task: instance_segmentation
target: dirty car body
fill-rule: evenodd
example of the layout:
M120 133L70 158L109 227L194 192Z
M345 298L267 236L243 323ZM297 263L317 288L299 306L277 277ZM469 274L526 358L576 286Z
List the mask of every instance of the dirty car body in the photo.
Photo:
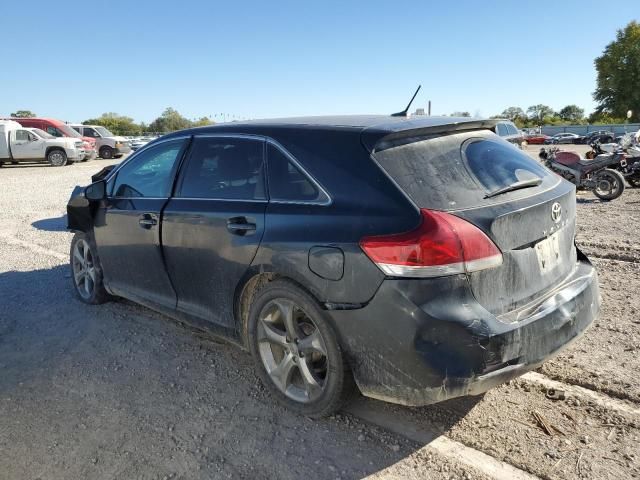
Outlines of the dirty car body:
M78 187L68 205L69 229L90 233L95 238L106 290L229 338L246 347L246 290L257 279L289 278L316 300L334 330L360 391L367 396L408 405L425 405L464 395L478 394L534 368L581 335L597 315L600 303L596 271L575 245L575 186L553 174L493 133L495 120L361 116L353 117L317 117L236 123L187 130L168 135L141 148L121 165L94 178L105 182L105 199L89 202ZM233 187L233 198L217 198L194 185L201 180L188 173L199 152L222 143L241 145L255 175L246 182L232 169L221 183ZM167 189L146 195L122 187L119 176L126 177L143 156L154 149L170 150L176 159L167 171ZM295 180L283 186L283 177L295 173ZM252 183L251 196L242 190Z

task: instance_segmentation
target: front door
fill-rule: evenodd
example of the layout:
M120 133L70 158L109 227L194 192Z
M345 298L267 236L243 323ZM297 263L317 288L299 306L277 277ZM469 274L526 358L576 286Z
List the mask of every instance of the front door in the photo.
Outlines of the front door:
M24 129L17 129L12 133L13 140L11 143L11 151L13 159L39 159L44 158L43 144L43 140L38 137L34 134Z
M236 287L255 257L263 234L265 214L267 203L264 179L264 141L252 138L203 136L194 138L190 152L178 179L175 193L164 210L162 239L167 268L178 297L178 310L225 327L233 327L233 301Z
M160 238L162 209L166 205L177 169L178 161L185 147L185 138L162 142L138 154L117 171L115 176L108 181L108 197L97 214L94 223L95 238L106 284L114 293L144 303L148 303L175 309L176 296L166 271L162 254Z

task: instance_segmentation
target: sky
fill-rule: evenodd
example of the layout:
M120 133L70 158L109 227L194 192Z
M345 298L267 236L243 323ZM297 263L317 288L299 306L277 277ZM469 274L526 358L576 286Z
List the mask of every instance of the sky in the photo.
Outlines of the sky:
M0 71L0 117L22 108L67 121L82 121L111 111L149 123L169 106L191 119L210 115L214 120L333 114L392 113L403 109L419 83L423 86L412 108L425 106L431 99L433 115L464 111L481 116L496 115L509 106L527 107L541 102L557 110L568 104L577 104L589 113L596 107L591 96L597 82L593 61L626 23L640 20L639 0L618 0L604 9L601 1L416 1L289 1L137 0L48 1L34 0L27 2L2 2L0 9L0 37L4 46Z

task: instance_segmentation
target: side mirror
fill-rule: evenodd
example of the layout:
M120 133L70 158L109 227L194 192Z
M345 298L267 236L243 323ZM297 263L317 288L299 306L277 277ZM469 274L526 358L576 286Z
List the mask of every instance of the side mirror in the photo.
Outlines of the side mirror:
M85 188L84 194L86 199L92 201L97 201L102 200L106 198L106 183L103 179L92 184Z

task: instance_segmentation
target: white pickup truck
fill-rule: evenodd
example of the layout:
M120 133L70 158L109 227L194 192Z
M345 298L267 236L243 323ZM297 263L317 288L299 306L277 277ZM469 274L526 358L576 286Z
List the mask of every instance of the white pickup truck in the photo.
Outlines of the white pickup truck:
M41 130L32 128L26 128L14 121L0 121L0 167L4 163L18 163L22 161L37 162L47 162L54 166L62 166L84 159L85 153L81 139L66 137L54 137Z

